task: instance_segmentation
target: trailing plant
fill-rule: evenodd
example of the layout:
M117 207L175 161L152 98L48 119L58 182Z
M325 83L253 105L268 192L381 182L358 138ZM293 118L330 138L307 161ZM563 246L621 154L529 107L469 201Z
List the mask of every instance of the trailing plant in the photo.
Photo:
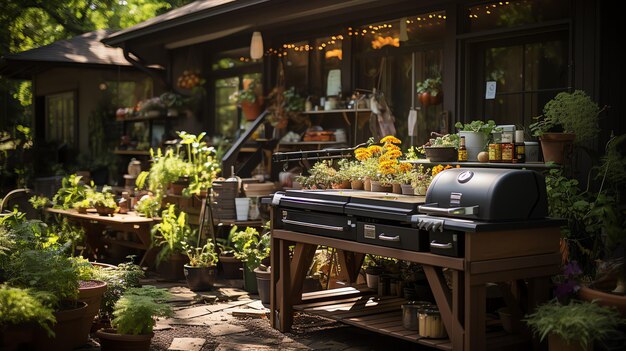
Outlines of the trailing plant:
M423 81L416 84L416 90L418 94L424 93L428 93L435 96L441 92L442 86L442 82L441 77L436 77L434 78L428 78Z
M524 320L540 338L543 341L548 335L553 334L560 336L568 344L580 344L584 349L592 345L594 341L600 341L604 339L621 324L625 322L616 311L608 308L602 307L592 302L582 302L575 300L570 301L568 305L562 305L558 301L554 300L540 306Z
M175 204L170 204L167 209L163 210L161 214L162 219L160 223L155 224L151 230L153 246L161 248L156 258L157 266L162 261L177 253L185 254L185 243L188 242L194 233L188 223L187 214L183 211L177 214Z
M45 330L49 337L53 337L54 333L50 326L56 323L56 319L52 312L52 308L43 304L41 294L35 293L27 289L11 287L4 285L0 285L0 330L11 325L19 325L31 323L35 323Z
M600 109L598 105L582 90L576 90L572 93L562 92L558 94L544 106L543 115L536 117L537 122L531 124L529 127L534 136L540 136L547 132L553 131L556 132L576 133L576 142L581 142L592 139L599 133L599 125L598 123L599 115L604 109Z
M161 289L150 286L146 286L139 288L129 288L120 299L115 303L113 313L114 317L111 322L112 326L116 328L119 334L136 335L151 334L156 323L155 317L167 317L172 315L171 307L165 303L170 295L165 289Z

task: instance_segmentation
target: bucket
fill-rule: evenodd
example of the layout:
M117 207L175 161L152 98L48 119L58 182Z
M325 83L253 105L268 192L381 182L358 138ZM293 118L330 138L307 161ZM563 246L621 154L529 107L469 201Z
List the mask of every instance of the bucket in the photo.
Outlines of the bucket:
M401 305L402 311L402 319L403 327L408 330L418 331L419 320L418 316L419 314L419 310L423 309L431 305L430 302L424 301L410 301L406 304Z

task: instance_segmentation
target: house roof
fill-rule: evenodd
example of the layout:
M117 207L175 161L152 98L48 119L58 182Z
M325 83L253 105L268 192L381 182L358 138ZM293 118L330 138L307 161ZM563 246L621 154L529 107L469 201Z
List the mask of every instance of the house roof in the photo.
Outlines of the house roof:
M27 75L45 68L49 64L55 64L55 66L81 64L115 66L132 66L124 57L122 49L107 46L100 41L115 31L109 30L96 30L66 40L62 40L37 48L14 54L10 54L1 58L0 65L0 74L7 76L25 77Z
M138 24L115 33L106 38L104 42L111 45L116 45L125 41L166 29L173 28L183 24L190 23L200 19L204 19L262 3L268 2L271 0L198 0L186 5L145 21Z

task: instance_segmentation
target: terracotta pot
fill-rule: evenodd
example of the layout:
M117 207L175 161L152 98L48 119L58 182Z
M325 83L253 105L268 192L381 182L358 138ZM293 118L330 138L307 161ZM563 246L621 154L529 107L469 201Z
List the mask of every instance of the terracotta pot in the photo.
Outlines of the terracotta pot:
M79 333L81 337L84 337L83 343L87 342L94 318L98 313L103 295L105 293L107 286L107 282L96 280L92 280L88 281L80 281L78 300L87 304L87 307Z
M196 267L188 265L184 265L184 273L187 284L190 290L195 291L202 291L211 290L216 281L217 271L217 266L203 267Z
M421 105L425 108L427 108L430 104L430 102L431 96L429 92L423 92L418 95L418 99L419 99Z
M360 180L355 180L351 182L351 188L355 190L363 190L364 186L364 182Z
M82 326L84 322L83 318L87 309L87 303L79 302L77 308L61 310L53 313L56 319L57 323L53 325L52 329L55 333L55 337L48 337L44 330L39 328L35 333L34 346L33 350L60 351L64 351L71 350L85 343L85 338L78 331L82 330Z
M249 121L254 121L261 114L262 110L262 104L258 102L260 101L258 99L254 103L246 101L241 102L241 106L244 117Z
M363 189L366 191L371 191L371 181L369 177L365 177L364 181L363 182Z
M579 293L579 298L583 300L589 301L596 300L596 304L597 303L602 306L615 306L623 318L626 318L626 295L620 295L602 291L591 288L587 286L581 286Z
M350 182L346 180L340 183L335 183L331 184L332 189L350 189L351 187L351 186Z
M402 188L400 183L392 183L392 192L396 194L402 194Z
M116 333L115 329L100 329L96 334L99 339L102 351L149 351L151 340L155 333L139 335L125 335Z
M0 326L0 350L12 351L19 350L28 350L32 349L32 344L34 340L35 331L38 327L34 324L30 323L24 324Z
M540 139L544 162L554 162L558 164L564 164L570 157L573 150L573 143L576 135L572 133L544 133L540 138Z
M443 92L439 92L435 95L430 94L429 97L429 104L434 106L437 105L441 104L443 99Z
M180 179L175 182L171 183L169 187L172 194L175 195L182 195L183 190L189 186L189 179L185 178L178 178Z
M549 350L552 351L588 351L592 350L593 343L589 345L585 348L580 345L579 343L573 342L569 344L559 336L554 334L549 334L548 338Z

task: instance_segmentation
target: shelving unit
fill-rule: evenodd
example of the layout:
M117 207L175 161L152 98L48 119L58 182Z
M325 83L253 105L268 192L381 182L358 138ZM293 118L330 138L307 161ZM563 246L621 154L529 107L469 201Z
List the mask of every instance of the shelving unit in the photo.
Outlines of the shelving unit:
M318 124L322 124L321 118L326 115L339 114L343 117L344 124L348 127L349 131L348 136L348 144L355 145L363 138L359 138L359 130L362 130L368 120L368 119L360 117L363 116L369 117L371 110L369 109L335 109L333 110L306 111L301 114L319 117ZM367 138L365 136L363 143Z

